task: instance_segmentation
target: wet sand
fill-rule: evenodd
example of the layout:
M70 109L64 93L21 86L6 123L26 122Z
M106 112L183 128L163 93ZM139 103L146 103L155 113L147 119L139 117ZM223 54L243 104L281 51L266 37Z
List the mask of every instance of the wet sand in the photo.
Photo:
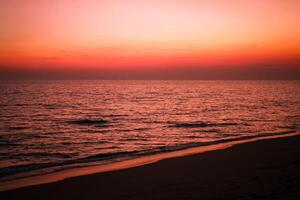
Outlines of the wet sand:
M33 186L2 192L0 194L1 199L94 199L300 199L300 136L290 137L256 141L237 145L226 149L207 152L200 154L174 158L159 161L151 164L115 171L88 175L71 178L57 182Z

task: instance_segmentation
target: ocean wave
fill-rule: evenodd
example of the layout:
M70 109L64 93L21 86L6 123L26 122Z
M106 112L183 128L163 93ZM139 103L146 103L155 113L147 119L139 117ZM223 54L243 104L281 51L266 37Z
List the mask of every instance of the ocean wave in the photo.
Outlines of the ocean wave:
M210 127L227 126L235 126L240 124L234 123L215 123L199 122L170 122L170 123L169 127L180 128L201 128Z
M273 132L261 134L250 135L232 138L225 138L218 140L207 142L203 142L187 143L178 145L170 146L162 146L146 150L138 151L124 151L108 153L102 153L81 158L70 160L58 161L56 162L38 163L19 165L11 167L0 168L0 174L1 180L9 180L9 177L14 175L21 174L25 174L34 171L44 170L47 169L54 168L58 171L57 167L72 168L76 163L76 167L80 166L77 164L87 164L92 162L103 161L111 162L119 160L130 159L143 156L156 154L158 153L176 151L194 147L211 145L228 142L236 141L240 140L251 139L260 136L266 136L286 134L293 133L297 131L291 130L282 130L284 131ZM39 175L43 174L42 172L37 174ZM20 178L26 177L25 175ZM54 172L51 171L47 173Z
M111 122L107 121L109 120L99 119L93 119L95 120L87 119L81 119L77 120L71 120L66 122L70 124L81 125L87 125L85 126L94 125L106 125Z
M13 126L8 128L11 130L22 130L29 129L29 127L21 126Z
M125 132L129 132L136 131L141 132L149 130L151 130L151 128L143 127L139 128L127 129L118 129L118 131Z
M110 131L108 130L104 130L106 129L102 130L80 130L81 133L106 133ZM101 126L101 128L110 127L108 125L104 126L105 125ZM97 126L95 127L100 127L98 126Z
M190 132L195 133L218 133L221 131L217 129L209 129L207 130L193 130Z
M29 157L40 158L38 157L43 158L48 157L65 158L71 158L75 156L76 155L75 153L71 154L61 153L50 153L38 152L34 152L32 153L24 153L16 154L11 157L15 158L19 157L24 158Z

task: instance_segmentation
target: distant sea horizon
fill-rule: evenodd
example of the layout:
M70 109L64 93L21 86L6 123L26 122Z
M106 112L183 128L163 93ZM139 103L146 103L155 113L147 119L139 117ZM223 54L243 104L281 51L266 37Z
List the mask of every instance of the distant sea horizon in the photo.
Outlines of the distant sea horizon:
M300 80L300 67L262 66L251 66L247 67L243 66L237 67L172 67L134 68L87 68L83 67L73 68L68 68L42 67L38 68L14 67L0 67L0 81L13 80Z

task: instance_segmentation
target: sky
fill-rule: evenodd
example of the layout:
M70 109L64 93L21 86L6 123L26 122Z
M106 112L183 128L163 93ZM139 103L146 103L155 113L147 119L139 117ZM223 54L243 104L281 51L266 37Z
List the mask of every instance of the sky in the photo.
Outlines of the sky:
M153 0L14 0L0 0L0 68L86 68L148 68L181 67L228 67L259 66L300 67L300 0L294 0Z

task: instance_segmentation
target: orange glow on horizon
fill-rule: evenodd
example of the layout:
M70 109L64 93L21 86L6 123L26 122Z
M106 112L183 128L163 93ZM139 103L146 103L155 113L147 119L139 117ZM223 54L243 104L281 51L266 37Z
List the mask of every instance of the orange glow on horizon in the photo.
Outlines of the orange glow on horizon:
M292 0L268 0L264 1L256 0L251 1L233 0L180 0L175 2L171 0L93 0L89 1L77 0L2 0L0 4L1 31L0 36L0 66L37 67L85 67L100 68L123 67L161 67L184 66L233 66L266 65L299 66L300 62L300 2Z

